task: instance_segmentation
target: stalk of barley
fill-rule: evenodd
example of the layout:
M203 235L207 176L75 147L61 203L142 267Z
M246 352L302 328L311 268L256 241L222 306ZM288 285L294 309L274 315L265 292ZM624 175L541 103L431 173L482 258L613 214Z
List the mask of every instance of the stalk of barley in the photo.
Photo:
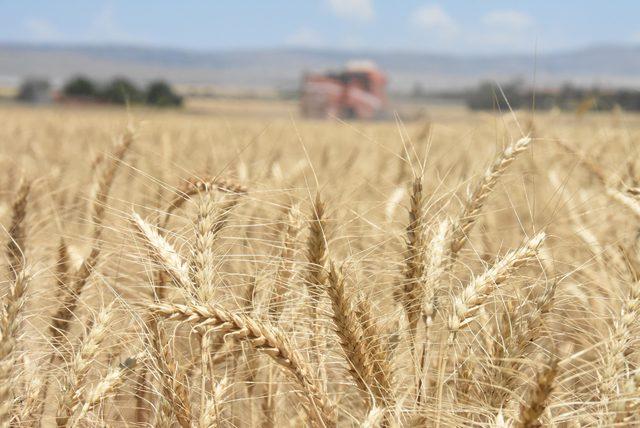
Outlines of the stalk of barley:
M102 230L101 226L104 220L110 191L117 172L121 163L134 140L134 134L131 129L127 129L123 134L121 138L116 144L113 150L111 161L107 163L99 175L92 192L92 209L91 218L93 226L93 236L94 242L99 240Z
M426 397L427 381L427 371L430 355L430 340L429 331L433 324L436 312L437 304L437 296L440 280L446 269L447 245L447 238L450 228L448 220L441 221L437 231L430 242L425 263L426 267L423 273L423 277L420 282L422 289L422 316L425 330L424 341L421 354L419 376L417 387L418 395L418 403Z
M452 225L452 233L450 239L450 251L452 259L454 259L467 241L469 234L474 226L483 207L488 197L494 189L499 179L505 172L507 168L511 165L518 155L526 150L532 141L530 137L524 137L508 145L487 170L482 178L468 198L462 211L458 217L457 222Z
M10 227L8 232L9 238L6 251L7 255L10 275L11 279L15 281L18 273L22 271L26 236L24 223L26 215L27 200L31 189L31 183L23 179L19 187L11 209L12 214Z
M17 383L15 377L14 366L16 359L15 351L19 325L19 319L20 311L23 305L29 280L29 276L24 269L18 272L10 287L9 293L4 298L2 302L2 310L0 313L0 427L5 428L10 426L13 401L14 388Z
M472 321L475 313L483 304L488 296L492 293L495 288L507 279L515 270L529 262L535 258L539 247L545 239L545 232L540 232L525 242L519 249L510 252L502 258L483 274L473 279L463 290L460 294L453 299L448 325L450 342L454 339L457 332Z
M335 426L335 410L322 386L312 376L313 370L289 341L285 333L275 328L256 321L242 314L234 314L216 306L208 305L152 304L148 308L156 314L165 318L187 322L195 324L195 328L211 327L226 332L227 336L232 336L239 340L245 340L257 350L268 355L289 373L293 376L302 388L309 402L307 409L311 418L321 425L331 427Z

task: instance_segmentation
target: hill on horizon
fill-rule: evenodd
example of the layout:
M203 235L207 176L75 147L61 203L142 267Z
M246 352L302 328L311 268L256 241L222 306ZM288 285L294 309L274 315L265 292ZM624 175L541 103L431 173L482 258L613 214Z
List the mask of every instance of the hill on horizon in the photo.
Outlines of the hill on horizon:
M377 63L390 77L390 92L407 92L418 83L427 91L459 89L475 85L482 80L494 80L502 82L518 78L532 82L541 87L555 87L567 82L583 86L624 87L640 87L640 46L611 45L534 55L513 54L497 55L471 55L467 56L406 51L341 50L294 48L283 48L225 51L196 51L184 49L114 45L55 45L12 43L0 43L0 84L16 84L26 76L40 76L59 83L76 74L85 74L97 79L106 79L116 76L126 76L141 83L161 77L175 84L201 85L252 90L279 89L292 89L296 87L303 72L340 68L350 59L368 59Z

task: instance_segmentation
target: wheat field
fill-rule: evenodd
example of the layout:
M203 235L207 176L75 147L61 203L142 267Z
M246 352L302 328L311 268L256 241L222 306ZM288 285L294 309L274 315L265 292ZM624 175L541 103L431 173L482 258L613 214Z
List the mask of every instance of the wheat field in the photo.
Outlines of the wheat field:
M298 426L339 427L487 426L496 427L638 426L640 397L638 318L640 311L640 177L637 153L640 117L619 112L605 114L444 112L418 122L308 122L288 115L245 117L138 110L27 108L0 106L0 220L3 227L2 308L0 315L0 426L263 427Z

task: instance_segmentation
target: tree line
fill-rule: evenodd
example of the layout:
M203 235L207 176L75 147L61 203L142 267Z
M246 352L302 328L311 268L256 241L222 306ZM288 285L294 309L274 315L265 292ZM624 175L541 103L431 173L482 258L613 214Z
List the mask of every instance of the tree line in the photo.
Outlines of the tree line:
M577 111L586 110L609 111L617 107L627 111L640 111L640 91L632 89L622 89L584 88L566 84L555 90L535 89L528 88L519 82L512 82L501 86L490 82L484 82L465 94L464 98L468 107L474 110L482 110L531 108L538 110L548 110L552 108Z
M178 107L182 105L183 99L180 95L176 94L168 83L162 80L152 81L142 89L128 79L121 77L115 78L105 83L101 83L84 76L76 76L67 81L63 86L59 94L60 100L81 101L124 105L129 104L144 104L159 107ZM32 102L43 102L51 98L50 93L51 87L48 81L40 79L28 79L23 82L18 92L17 99L21 101Z

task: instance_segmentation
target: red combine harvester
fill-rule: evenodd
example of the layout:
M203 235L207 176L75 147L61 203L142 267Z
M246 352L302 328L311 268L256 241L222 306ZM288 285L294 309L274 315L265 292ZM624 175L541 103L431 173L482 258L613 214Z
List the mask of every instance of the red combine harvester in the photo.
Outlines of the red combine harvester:
M304 117L311 118L326 118L335 117L345 119L381 119L387 117L386 77L372 62L349 62L344 71L321 74L306 73L303 77L301 92L301 112Z

